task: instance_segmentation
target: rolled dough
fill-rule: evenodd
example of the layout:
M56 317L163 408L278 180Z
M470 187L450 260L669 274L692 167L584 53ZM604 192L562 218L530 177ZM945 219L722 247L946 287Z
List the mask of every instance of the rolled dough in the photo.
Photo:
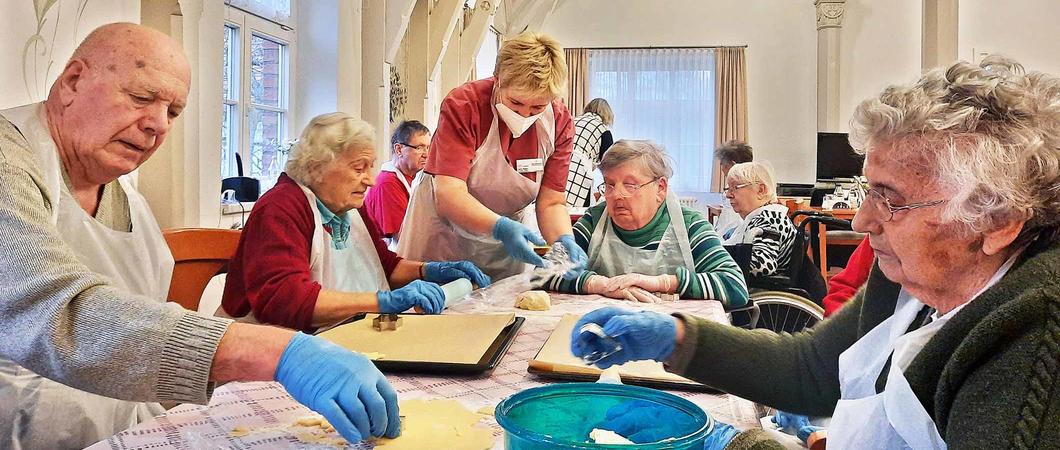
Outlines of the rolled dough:
M549 310L551 306L550 296L547 292L540 290L533 290L518 294L516 298L515 307L521 309L535 311L542 311Z
M373 440L376 447L386 450L418 450L431 448L457 450L489 450L493 445L492 431L474 426L483 416L469 410L456 400L446 399L427 400L413 399L400 402L400 415L402 416L401 435L395 439L382 438Z

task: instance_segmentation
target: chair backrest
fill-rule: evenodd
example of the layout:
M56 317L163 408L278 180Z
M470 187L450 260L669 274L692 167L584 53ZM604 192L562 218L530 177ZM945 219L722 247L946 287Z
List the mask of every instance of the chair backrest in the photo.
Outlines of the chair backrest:
M176 302L186 309L196 312L204 290L211 278L220 273L226 273L229 260L234 256L240 239L240 230L197 228L183 228L163 231L163 233L175 261L174 270L168 297L169 301Z

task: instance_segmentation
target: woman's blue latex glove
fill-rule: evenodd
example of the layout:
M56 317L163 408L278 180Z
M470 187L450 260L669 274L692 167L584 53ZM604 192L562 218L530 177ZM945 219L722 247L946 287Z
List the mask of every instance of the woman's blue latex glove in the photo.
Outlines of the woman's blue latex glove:
M424 272L424 280L440 284L448 283L464 277L480 288L488 286L491 282L490 278L477 267L469 261L456 261L454 262L429 262L425 263Z
M616 307L605 307L587 313L576 323L572 332L571 349L572 353L579 358L597 351L603 351L608 349L592 348L595 341L585 338L579 331L585 323L595 323L601 326L605 334L618 340L622 347L620 351L603 358L596 363L598 367L606 369L611 366L637 360L649 360L663 361L673 352L676 336L675 318L671 316L649 311L635 312Z
M638 444L652 443L675 437L675 432L682 430L689 432L696 430L695 420L689 415L661 405L643 400L631 400L616 405L607 410L604 421L594 427L612 431Z
M805 443L812 433L823 428L819 427L810 424L808 417L784 412L778 410L772 421L777 424L785 432L796 436Z
M369 359L360 354L351 352L318 337L297 333L288 344L279 361L275 374L275 380L282 384L292 397L322 415L349 443L357 442L372 436L397 437L400 433L400 421L397 394L382 374Z
M738 430L731 426L731 425L716 421L714 425L714 429L709 433L704 442L703 450L723 450L739 432Z
M427 314L440 314L445 307L445 293L437 284L421 280L414 280L400 289L392 291L381 291L377 292L379 311L385 313L397 313L405 311L415 306L419 307Z
M575 265L572 269L563 274L563 278L569 281L575 279L580 273L586 269L588 262L588 258L584 250L577 244L573 235L567 234L560 236L555 242L564 246L568 254L570 259Z
M544 260L534 252L530 244L541 245L546 245L544 239L537 233L532 231L524 225L502 215L495 223L492 232L492 236L502 242L505 249L513 258L541 267L545 266Z

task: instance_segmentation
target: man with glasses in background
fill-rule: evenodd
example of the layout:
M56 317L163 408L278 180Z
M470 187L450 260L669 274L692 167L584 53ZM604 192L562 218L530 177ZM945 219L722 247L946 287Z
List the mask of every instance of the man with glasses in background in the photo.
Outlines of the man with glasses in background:
M377 225L391 248L395 247L397 237L408 206L413 183L426 164L431 138L430 130L420 122L415 120L408 120L400 123L395 129L391 139L393 159L383 164L375 180L375 186L368 190L365 200L365 207L368 214Z

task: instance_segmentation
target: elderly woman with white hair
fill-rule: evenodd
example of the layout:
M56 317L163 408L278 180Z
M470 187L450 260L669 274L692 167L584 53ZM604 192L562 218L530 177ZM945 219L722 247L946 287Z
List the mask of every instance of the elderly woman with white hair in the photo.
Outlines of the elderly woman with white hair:
M668 184L673 172L663 148L657 143L641 140L620 140L605 153L600 166L605 181L599 188L606 201L590 208L574 226L575 242L589 254L589 268L572 281L556 277L547 281L545 287L552 290L582 294L596 294L638 301L654 301L654 293L674 293L683 298L718 300L727 306L736 307L746 304L748 297L747 289L739 267L722 247L720 239L700 211L680 206Z
M788 216L786 207L777 203L776 184L772 168L768 164L761 162L748 162L733 165L726 178L726 186L723 190L734 211L742 218L742 222L725 237L724 244L729 245L745 243L747 237L753 236L749 273L756 277L765 277L785 273L791 263L792 249L797 231Z
M851 143L865 155L866 199L853 221L853 229L867 233L878 260L863 290L844 308L806 332L780 335L737 329L688 316L630 312L615 308L592 311L581 320L604 325L604 331L621 329L622 351L604 360L603 366L641 358L665 361L670 371L754 401L799 414L832 417L828 434L828 449L876 448L953 449L1020 448L1055 448L1060 439L1060 159L1060 78L1042 73L1024 73L1021 66L1004 58L988 57L978 66L963 62L929 72L913 85L891 87L857 107L851 126ZM718 427L713 448L756 448L754 433ZM594 345L574 338L574 355L586 354Z
M402 259L387 248L377 227L362 209L366 191L373 183L372 167L375 161L373 131L370 125L344 113L331 113L315 117L304 130L275 186L257 201L243 231L236 254L231 261L219 314L303 330L310 330L334 324L361 311L400 312L416 307L430 314L440 313L444 307L444 294L438 284L465 278L480 286L488 285L491 280L470 262L421 262Z

